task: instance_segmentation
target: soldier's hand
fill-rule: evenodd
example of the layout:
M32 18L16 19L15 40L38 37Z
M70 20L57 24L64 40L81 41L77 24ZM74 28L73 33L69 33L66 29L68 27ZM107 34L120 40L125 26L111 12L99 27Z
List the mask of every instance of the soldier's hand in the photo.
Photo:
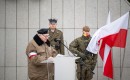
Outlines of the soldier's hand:
M92 60L94 64L97 62L97 54L93 54L93 56Z
M60 47L59 45L55 45L55 49L57 50L61 48Z
M84 61L86 59L86 55L82 53L79 53L79 55Z

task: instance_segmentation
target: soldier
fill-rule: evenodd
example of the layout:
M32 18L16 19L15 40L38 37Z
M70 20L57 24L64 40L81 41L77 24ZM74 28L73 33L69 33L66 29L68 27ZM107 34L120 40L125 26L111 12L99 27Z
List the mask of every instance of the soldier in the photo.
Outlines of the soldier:
M49 35L50 35L49 39L51 46L55 48L59 54L64 54L64 45L61 43L65 43L63 41L63 35L62 31L61 31L56 28L57 24L57 20L55 19L49 19Z
M55 80L53 79L54 77L54 64L52 63L40 63L45 60L50 59L50 57L55 57L57 52L55 51L57 50L52 49L54 48L50 46L50 43L48 39L49 34L48 33L48 29L41 29L39 30L38 30L36 35L32 38L34 39L30 41L26 49L26 53L28 58L28 73L30 80Z
M77 38L70 43L69 48L70 50L73 54L77 54L78 58L79 56L80 58L76 60L77 67L77 71L75 72L77 72L77 76L78 80L91 80L93 77L93 73L94 75L93 71L96 65L97 59L97 54L89 53L91 52L86 51L86 46L87 48L89 41L90 43L91 37L89 33L90 29L88 26L84 26L83 29L83 35L81 37Z

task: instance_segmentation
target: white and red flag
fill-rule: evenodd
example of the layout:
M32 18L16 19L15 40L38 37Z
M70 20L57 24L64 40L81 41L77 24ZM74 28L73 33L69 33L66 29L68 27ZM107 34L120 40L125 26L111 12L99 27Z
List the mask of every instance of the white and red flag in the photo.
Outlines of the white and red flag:
M87 50L93 53L97 54L99 52L100 55L103 61L103 74L108 77L113 79L113 72L112 59L112 55L111 51L112 47L116 47L125 48L126 44L126 39L127 35L128 25L129 12L127 13L118 19L112 22L113 23L108 23L108 24L102 27L95 32L87 48Z

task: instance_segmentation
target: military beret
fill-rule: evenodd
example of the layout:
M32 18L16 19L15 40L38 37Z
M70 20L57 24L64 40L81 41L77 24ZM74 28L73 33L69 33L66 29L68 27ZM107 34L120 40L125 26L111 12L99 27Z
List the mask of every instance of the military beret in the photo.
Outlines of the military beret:
M48 32L48 28L43 28L41 29L40 29L36 32L39 34L47 34Z
M83 29L83 31L89 32L90 30L89 26L84 26Z
M52 24L56 24L57 23L57 19L49 19L49 23Z

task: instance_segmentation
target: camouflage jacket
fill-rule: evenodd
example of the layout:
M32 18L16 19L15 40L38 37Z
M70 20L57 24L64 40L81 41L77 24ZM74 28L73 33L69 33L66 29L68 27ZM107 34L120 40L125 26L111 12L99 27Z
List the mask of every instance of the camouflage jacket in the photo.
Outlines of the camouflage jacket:
M92 53L86 51L86 47L87 47L91 39L91 36L85 37L86 36L82 36L78 38L77 38L70 43L69 48L72 53L77 54L78 57L80 56L78 54L85 54L86 56L87 57L88 57L87 54L91 55ZM96 61L97 59L97 55L94 54L93 56L90 56L90 58ZM87 53L86 54L86 52L87 52Z

